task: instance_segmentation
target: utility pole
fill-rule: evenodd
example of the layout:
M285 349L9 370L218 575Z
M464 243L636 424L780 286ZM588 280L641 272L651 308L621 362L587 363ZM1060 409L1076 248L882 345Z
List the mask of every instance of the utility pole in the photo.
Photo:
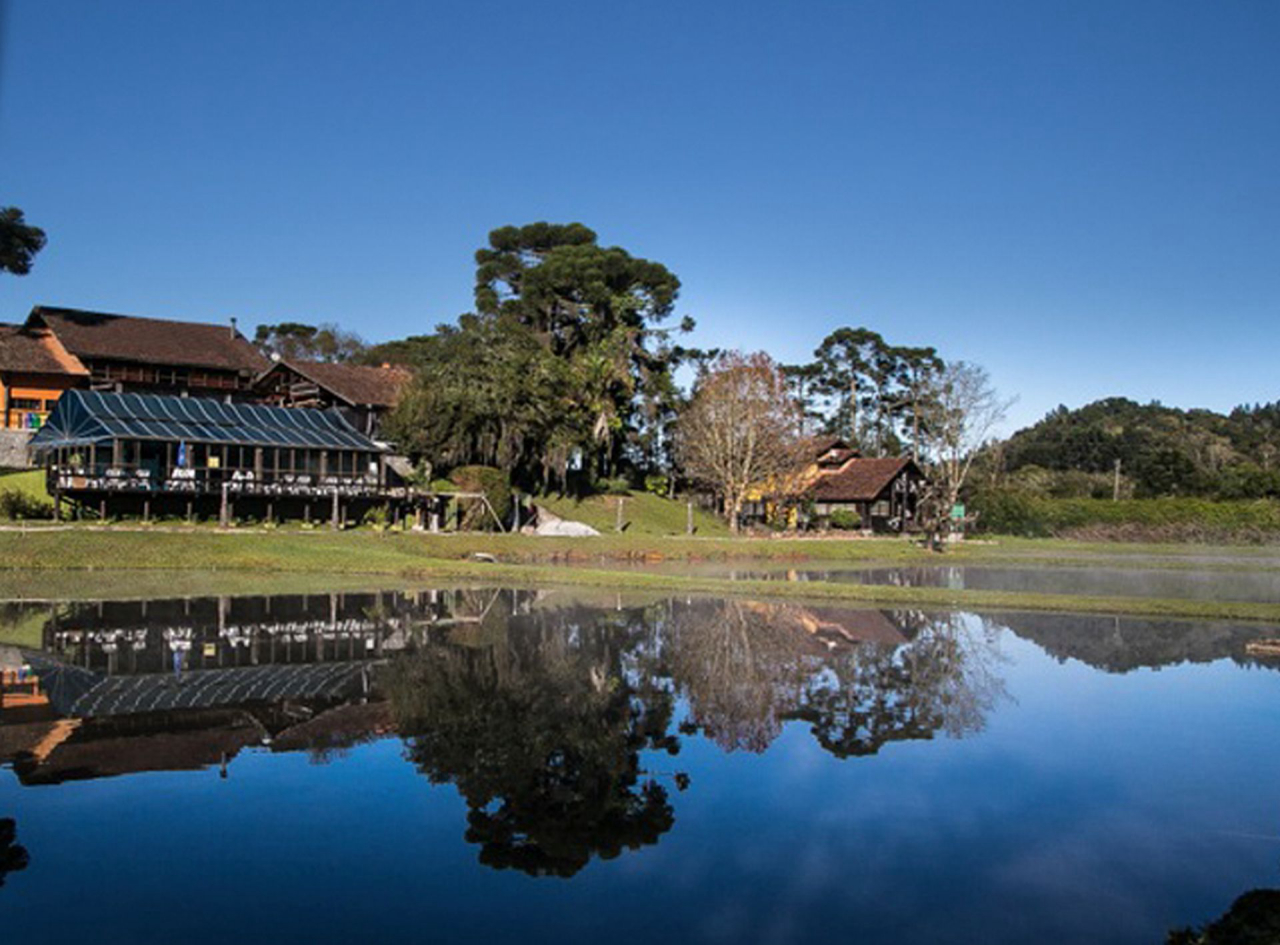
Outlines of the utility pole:
M624 497L618 496L616 499L616 512L615 531L619 533L623 532L624 519L623 511Z
M1116 458L1114 465L1113 498L1113 502L1118 501L1120 497L1120 488L1122 461L1121 458Z

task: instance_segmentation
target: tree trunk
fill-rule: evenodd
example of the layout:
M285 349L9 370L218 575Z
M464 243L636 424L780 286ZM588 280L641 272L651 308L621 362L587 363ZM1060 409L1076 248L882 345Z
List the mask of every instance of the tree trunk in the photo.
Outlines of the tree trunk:
M850 422L849 445L854 448L858 448L858 389L857 376L855 371L850 387Z

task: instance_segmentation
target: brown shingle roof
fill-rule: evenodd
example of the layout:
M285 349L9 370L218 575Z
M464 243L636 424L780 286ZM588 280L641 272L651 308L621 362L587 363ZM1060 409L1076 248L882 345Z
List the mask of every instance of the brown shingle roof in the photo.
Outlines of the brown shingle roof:
M886 457L882 458L860 458L852 460L840 470L822 476L812 485L812 496L821 501L874 501L901 471L913 462L909 457Z
M80 363L60 350L57 343L46 330L14 325L0 325L0 371L39 374L72 374L83 375L88 373Z
M279 363L303 376L351 405L367 405L391 408L398 402L401 390L410 377L410 372L403 368L392 366L372 366L287 359Z
M27 322L29 327L44 325L50 329L68 352L82 359L102 358L158 365L175 365L257 373L266 368L268 363L252 344L228 326L138 317L52 307L36 306Z
M809 609L816 622L816 627L812 632L834 644L853 643L877 643L895 645L906 643L907 639L900 628L883 612L878 610L857 610L814 607Z

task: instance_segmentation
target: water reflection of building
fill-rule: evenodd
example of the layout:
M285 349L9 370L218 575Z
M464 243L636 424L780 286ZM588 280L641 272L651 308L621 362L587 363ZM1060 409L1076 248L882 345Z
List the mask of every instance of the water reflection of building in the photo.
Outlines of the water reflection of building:
M243 747L254 746L323 753L390 732L386 708L376 691L376 673L389 654L400 651L425 628L478 621L497 595L425 590L419 593L302 595L249 598L209 598L46 605L41 651L5 647L0 655L5 674L0 699L0 753L25 783L46 783L151 770L180 770L227 764Z
M438 591L411 595L390 592L381 594L342 594L205 598L150 601L99 602L51 608L44 632L44 649L58 660L111 676L296 663L328 662L377 658L405 645L405 632L411 625L443 618L450 610Z

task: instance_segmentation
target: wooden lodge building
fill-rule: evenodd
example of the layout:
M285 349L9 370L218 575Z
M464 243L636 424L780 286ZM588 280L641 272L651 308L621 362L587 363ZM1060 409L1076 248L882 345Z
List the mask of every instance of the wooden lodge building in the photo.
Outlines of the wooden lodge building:
M396 404L410 376L408 370L390 365L372 366L285 359L273 362L254 382L254 391L262 402L278 406L317 409L336 409L354 427L370 437L378 435L381 420Z
M876 532L901 532L911 530L916 511L920 488L925 480L924 473L911 457L866 457L854 456L837 469L821 474L808 489L814 519L822 523L830 523L837 512L844 511L854 514L861 521L861 530Z
M224 524L237 515L273 521L280 518L327 519L336 526L376 505L395 501L399 511L415 498L395 481L387 466L388 450L355 429L337 412L222 402L207 398L72 391L65 393L31 442L31 450L48 466L48 489L58 506L71 499L84 514L197 517L218 517Z
M40 427L62 393L69 389L87 384L89 372L80 361L68 353L47 328L3 324L0 328L0 428L11 431L33 431Z
M87 389L120 393L144 392L237 399L251 397L254 382L270 363L237 329L234 320L225 326L147 318L37 305L26 320L27 329L48 331L65 353L75 359L87 374Z
M912 529L921 489L926 480L925 474L911 457L864 457L837 436L813 439L808 466L796 473L799 502L791 520L795 526L828 528L838 515L852 516L866 532L904 532ZM744 507L744 523L764 522L770 512L770 502L759 489L755 498Z
M410 374L401 368L268 359L236 329L234 320L225 326L121 315L49 306L36 306L23 325L0 325L0 469L30 465L29 440L44 425L63 393L74 390L122 394L146 394L211 399L228 403L259 403L282 407L336 410L356 432L376 438L382 418L394 407Z
M120 392L146 392L227 399L252 398L252 383L270 364L235 328L234 323L222 326L137 317L37 305L22 326L0 324L0 468L29 466L28 444L32 434L42 426L64 392L74 389Z

